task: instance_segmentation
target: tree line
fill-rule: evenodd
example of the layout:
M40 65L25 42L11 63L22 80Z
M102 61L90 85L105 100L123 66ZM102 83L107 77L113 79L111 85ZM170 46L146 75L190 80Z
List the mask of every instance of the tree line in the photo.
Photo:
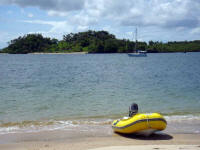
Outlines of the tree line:
M53 39L46 37L44 37L40 34L29 34L22 36L17 37L19 38L14 39L9 42L7 47L1 50L0 52L6 53L17 54L23 54L40 52L47 53L56 53L77 52L100 53L129 53L135 51L136 42L125 39L118 39L112 34L106 31L94 31L88 30L90 31L76 33L72 33L64 35L62 40L58 40L54 38ZM141 50L145 50L150 53L169 52L195 52L200 51L200 39L195 41L186 41L176 42L178 41L164 43L160 42L149 41L148 43L139 41L137 41L137 49Z

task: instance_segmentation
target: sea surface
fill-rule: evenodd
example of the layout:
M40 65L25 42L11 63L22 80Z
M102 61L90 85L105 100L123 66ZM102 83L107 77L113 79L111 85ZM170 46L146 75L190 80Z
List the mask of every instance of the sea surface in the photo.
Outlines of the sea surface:
M14 55L4 54L0 55L0 134L5 134L19 132L35 132L43 130L58 130L63 129L68 130L75 129L76 127L85 126L84 130L91 130L92 127L97 128L104 126L110 126L113 119L120 118L128 115L128 107L134 102L138 104L140 113L147 113L158 112L164 115L168 123L168 130L172 132L191 133L200 133L200 53L163 53L161 54L150 54L146 57L130 57L126 54L87 54L83 55L75 54L38 54Z

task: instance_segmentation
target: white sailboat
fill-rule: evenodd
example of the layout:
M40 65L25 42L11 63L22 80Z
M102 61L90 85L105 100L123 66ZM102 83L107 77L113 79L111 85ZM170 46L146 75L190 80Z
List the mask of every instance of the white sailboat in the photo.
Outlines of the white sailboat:
M133 57L146 57L147 56L147 52L146 51L138 50L137 49L137 27L136 29L135 33L136 31L135 36L135 51L132 53L128 53L128 56Z

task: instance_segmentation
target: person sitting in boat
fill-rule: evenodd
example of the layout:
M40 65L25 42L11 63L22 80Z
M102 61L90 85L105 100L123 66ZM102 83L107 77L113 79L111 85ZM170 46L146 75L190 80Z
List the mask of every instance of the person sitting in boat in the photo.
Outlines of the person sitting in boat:
M132 117L138 113L138 105L136 103L132 103L130 107L129 105L129 117Z

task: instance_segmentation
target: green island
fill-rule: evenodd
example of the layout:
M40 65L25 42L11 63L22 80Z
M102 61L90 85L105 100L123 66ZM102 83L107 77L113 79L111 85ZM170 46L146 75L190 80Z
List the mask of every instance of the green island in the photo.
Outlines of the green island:
M63 40L58 40L54 38L52 39L47 37L43 37L42 34L28 34L17 38L12 40L7 44L9 45L1 50L0 49L0 53L20 54L35 53L70 53L74 52L97 53L129 53L134 51L135 47L135 41L131 41L126 39L118 39L112 34L106 31L94 31L88 30L90 31L75 33L71 33L63 36ZM168 43L149 41L148 43L139 41L137 41L137 49L141 50L145 50L149 53L153 53L176 52L200 52L200 40L193 41L180 41L166 42Z

